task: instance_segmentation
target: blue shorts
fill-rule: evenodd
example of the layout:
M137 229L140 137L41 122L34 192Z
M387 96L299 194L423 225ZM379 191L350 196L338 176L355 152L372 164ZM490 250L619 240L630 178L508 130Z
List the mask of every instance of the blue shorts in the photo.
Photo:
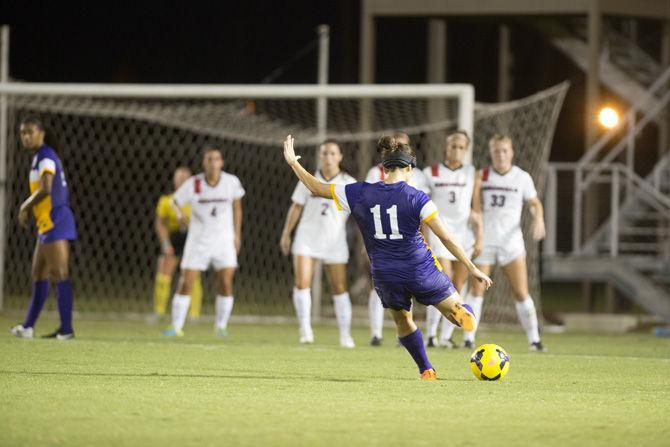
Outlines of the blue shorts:
M40 244L44 244L54 242L60 240L64 240L73 241L77 239L76 225L75 224L74 216L70 208L66 206L62 206L51 210L50 215L51 220L53 223L53 227L49 230L38 235L38 237Z
M444 273L436 269L430 272L413 279L404 281L400 280L383 280L373 279L374 285L384 307L396 310L404 310L409 311L412 305L411 298L413 297L422 304L427 305L435 305L454 294L456 290L449 277Z

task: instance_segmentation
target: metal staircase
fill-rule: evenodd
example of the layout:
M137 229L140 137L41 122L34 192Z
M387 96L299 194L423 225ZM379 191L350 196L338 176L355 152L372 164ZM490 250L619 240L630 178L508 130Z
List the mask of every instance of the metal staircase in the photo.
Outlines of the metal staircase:
M620 32L605 22L603 26L603 37L600 64L600 77L604 85L630 103L634 103L639 98L644 95L655 80L661 75L663 68L658 62L624 34ZM556 21L551 26L552 33L551 40L554 46L560 50L585 72L588 68L588 52L586 22L584 18L576 18L564 25ZM654 106L655 98L650 98L650 104Z
M635 172L634 159L636 136L663 114L670 102L670 68L667 68L642 96L638 97L618 128L607 133L576 163L550 163L546 201L547 209L548 239L545 244L543 267L543 278L557 280L586 280L607 281L644 308L670 322L670 151L660 158L650 173L643 178ZM601 222L596 231L590 234L583 234L583 224L586 207L603 206L603 201L608 205L609 216ZM557 222L558 199L572 196L573 213L571 226L559 226ZM572 243L570 249L557 249L556 239L559 231L570 231ZM598 195L598 203L589 202L588 198L596 190Z

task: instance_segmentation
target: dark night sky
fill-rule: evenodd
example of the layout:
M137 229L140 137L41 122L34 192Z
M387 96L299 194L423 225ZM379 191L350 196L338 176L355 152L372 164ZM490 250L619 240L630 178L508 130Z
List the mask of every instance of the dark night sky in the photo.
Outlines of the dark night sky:
M59 82L257 83L314 39L316 26L323 23L331 25L331 60L330 79L332 83L356 83L358 79L359 0L323 1L271 1L247 0L235 2L137 2L118 6L110 2L13 2L0 8L0 20L11 25L11 49L10 74L13 78L28 81ZM519 98L568 79L572 84L557 130L551 159L562 160L575 159L582 149L584 76L573 64L550 45L547 39L522 20L510 19L514 62L513 97ZM497 92L497 20L493 18L473 18L461 17L448 20L448 81L474 83L478 101L495 102ZM426 61L426 18L384 18L377 21L378 39L377 82L424 82ZM316 51L312 52L288 68L274 83L312 83L316 77Z

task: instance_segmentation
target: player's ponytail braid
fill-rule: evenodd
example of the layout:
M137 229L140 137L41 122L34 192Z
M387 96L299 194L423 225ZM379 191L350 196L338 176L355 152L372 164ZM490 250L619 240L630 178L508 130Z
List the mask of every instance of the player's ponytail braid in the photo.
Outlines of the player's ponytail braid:
M382 165L387 169L393 169L409 166L416 167L416 159L414 150L409 145L401 143L391 136L385 135L380 138L377 145L377 150L381 153Z

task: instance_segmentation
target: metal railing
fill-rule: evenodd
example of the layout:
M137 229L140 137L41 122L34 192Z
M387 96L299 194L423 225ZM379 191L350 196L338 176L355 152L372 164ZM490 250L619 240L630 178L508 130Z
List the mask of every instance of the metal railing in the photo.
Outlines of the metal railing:
M611 163L605 166L595 163L586 164L580 163L550 163L548 168L547 185L545 200L546 209L547 235L544 245L544 252L546 256L553 256L557 254L556 242L558 234L557 215L559 203L558 173L572 173L575 177L585 173L590 176L594 170L598 172L589 185L594 184L609 184L609 209L610 215L608 231L606 237L609 256L614 257L619 255L620 231L623 216L622 211L626 204L624 197L629 201L641 201L670 221L670 197L659 192L654 186L621 163ZM572 236L572 243L570 253L574 255L582 255L587 254L584 248L585 244L582 240L582 223L584 195L588 192L583 183L579 186L576 181L573 193L573 200L574 212L571 230Z

